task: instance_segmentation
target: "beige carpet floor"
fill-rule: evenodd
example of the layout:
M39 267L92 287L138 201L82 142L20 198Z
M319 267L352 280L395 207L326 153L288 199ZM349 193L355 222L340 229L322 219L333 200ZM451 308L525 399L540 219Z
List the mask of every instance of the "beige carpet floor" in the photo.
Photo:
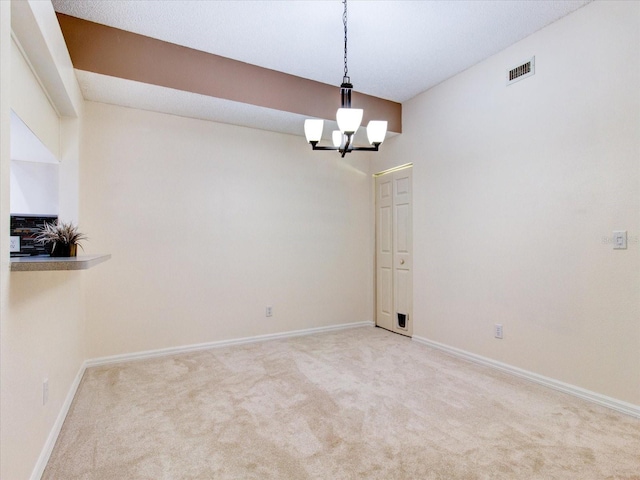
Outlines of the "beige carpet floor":
M640 479L640 420L487 368L468 363L384 330L364 328L223 348L87 369L45 472L43 479L297 479Z

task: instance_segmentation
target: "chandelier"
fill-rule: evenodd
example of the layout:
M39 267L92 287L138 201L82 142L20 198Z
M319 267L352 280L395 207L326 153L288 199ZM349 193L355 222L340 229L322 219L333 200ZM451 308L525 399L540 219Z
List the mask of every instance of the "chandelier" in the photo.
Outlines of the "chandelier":
M371 120L367 126L367 136L371 147L357 147L353 145L354 136L360 126L363 116L363 110L351 108L351 94L353 86L348 75L347 56L347 0L343 0L344 8L343 18L344 32L344 72L343 81L340 86L341 106L337 111L336 118L339 130L332 131L332 140L333 146L318 146L322 137L324 120L320 119L305 119L304 129L307 142L311 144L313 150L337 151L343 156L352 151L378 151L378 147L385 139L387 127L387 121Z

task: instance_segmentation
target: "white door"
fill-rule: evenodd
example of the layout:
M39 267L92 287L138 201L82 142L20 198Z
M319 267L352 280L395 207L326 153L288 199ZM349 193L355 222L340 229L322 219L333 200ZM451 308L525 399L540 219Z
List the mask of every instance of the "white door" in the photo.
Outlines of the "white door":
M400 334L412 336L412 207L412 167L376 176L376 325Z

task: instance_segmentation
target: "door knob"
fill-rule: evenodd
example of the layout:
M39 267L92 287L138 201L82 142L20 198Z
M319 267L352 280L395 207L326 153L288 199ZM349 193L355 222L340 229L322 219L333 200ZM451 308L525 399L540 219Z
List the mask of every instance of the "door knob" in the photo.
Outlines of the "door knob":
M402 266L405 262L405 260L403 259L402 260L401 258L400 263Z

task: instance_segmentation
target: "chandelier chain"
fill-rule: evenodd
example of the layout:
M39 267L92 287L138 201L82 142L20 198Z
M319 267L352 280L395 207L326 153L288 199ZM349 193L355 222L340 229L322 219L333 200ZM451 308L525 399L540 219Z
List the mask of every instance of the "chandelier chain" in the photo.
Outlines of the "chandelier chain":
M347 0L343 0L344 8L343 18L344 30L344 76L346 80L348 77L347 54Z

